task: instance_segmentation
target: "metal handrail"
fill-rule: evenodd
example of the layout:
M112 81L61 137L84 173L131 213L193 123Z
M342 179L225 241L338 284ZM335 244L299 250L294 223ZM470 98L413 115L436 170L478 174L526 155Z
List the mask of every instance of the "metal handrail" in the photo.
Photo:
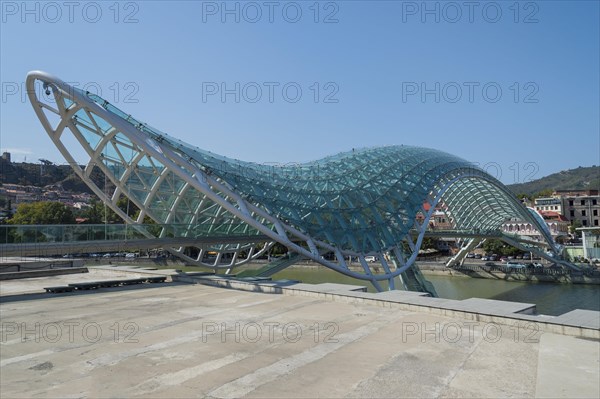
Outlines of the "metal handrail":
M167 238L202 238L212 236L227 236L231 237L261 235L256 229L248 231L246 223L233 223L216 225L207 223L194 225L184 224L87 224L65 225L0 225L0 244L9 244L58 243L77 242L82 241L147 239L149 233L156 238L162 237Z

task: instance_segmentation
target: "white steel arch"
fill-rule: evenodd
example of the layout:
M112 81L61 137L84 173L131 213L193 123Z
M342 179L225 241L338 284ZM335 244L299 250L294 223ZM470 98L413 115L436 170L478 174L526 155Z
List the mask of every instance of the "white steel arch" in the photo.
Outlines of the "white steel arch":
M74 88L47 73L36 71L28 74L27 87L29 98L38 117L53 142L78 175L107 205L128 223L139 226L146 216L160 224L184 225L176 233L186 237L202 235L241 236L240 242L200 248L196 257L187 256L182 247L170 250L190 263L229 270L260 256L277 241L302 256L349 276L370 281L380 289L379 281L387 280L394 289L393 278L408 270L414 263L435 207L440 203L456 228L498 231L505 220L517 216L538 228L558 258L557 249L536 218L498 181L466 161L448 154L430 149L401 146L358 150L294 167L272 167L228 159L186 144L136 120L97 96ZM82 168L76 163L62 136L71 134L88 155L90 161ZM141 210L138 220L133 220L116 205L121 194L125 196ZM90 178L95 167L116 187L111 193L106 193ZM352 270L346 262L347 257L358 258L363 271ZM37 95L36 85L41 85L49 94L55 105ZM202 255L208 250L218 252L217 258L207 262ZM376 254L382 271L364 258ZM231 253L231 262L220 263L222 254ZM255 244L266 240L270 242L256 252ZM164 226L159 237L175 233ZM323 255L330 252L335 254L335 260L326 260ZM420 210L425 216L422 222L417 222L416 215Z

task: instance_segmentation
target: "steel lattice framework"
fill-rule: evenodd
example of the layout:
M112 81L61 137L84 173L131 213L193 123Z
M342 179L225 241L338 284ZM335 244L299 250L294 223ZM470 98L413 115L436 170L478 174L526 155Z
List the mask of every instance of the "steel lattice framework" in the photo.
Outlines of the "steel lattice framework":
M128 223L140 225L147 216L159 224L185 225L182 236L192 237L196 234L239 235L246 237L244 241L201 248L197 257L191 258L180 248L170 249L189 262L228 269L244 264L264 252L275 242L285 245L292 251L341 273L371 282L379 289L379 281L388 280L393 289L393 278L406 270L414 263L434 209L442 207L455 229L498 233L503 222L514 217L529 222L540 231L553 252L558 252L542 220L528 210L496 179L463 159L437 150L407 146L392 146L354 150L309 163L291 166L270 166L230 159L182 142L126 114L98 96L75 88L48 74L38 71L27 74L28 95L36 113L53 142L83 181L109 206ZM123 194L142 210L136 221L131 218L117 206L117 201ZM79 166L68 147L75 139L89 157L87 164ZM101 172L114 186L112 190L101 189L89 178L95 170ZM346 261L349 256L359 258L363 271L350 270ZM209 263L202 259L205 250L217 251L220 255ZM380 260L376 268L364 259L372 254ZM221 255L232 254L229 263L222 264ZM331 252L335 253L335 260L326 260L322 255ZM270 242L258 250L254 247L266 238ZM41 96L35 86L41 84L47 95ZM161 229L158 236L165 236L167 229ZM148 238L158 234L147 231Z

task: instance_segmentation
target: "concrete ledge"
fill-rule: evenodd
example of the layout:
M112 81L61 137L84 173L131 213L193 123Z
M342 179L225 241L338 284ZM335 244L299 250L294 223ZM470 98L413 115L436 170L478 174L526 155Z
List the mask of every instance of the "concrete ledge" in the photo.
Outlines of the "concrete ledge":
M370 304L378 306L465 319L472 321L486 323L492 323L570 336L600 340L600 312L583 310L578 310L556 317L532 314L535 310L535 305L529 304L473 298L462 301L421 296L412 293L400 291L394 294L353 292L318 292L318 287L311 290L299 289L294 286L282 288L282 294L287 295L314 296L322 299L350 303Z
M312 297L336 302L364 304L463 319L483 323L492 323L570 336L600 340L600 312L584 310L577 310L558 316L535 315L536 306L532 304L476 298L471 298L464 300L456 300L430 297L429 294L409 291L390 291L379 293L366 293L366 287L362 286L329 283L317 284L297 283L289 280L277 281L244 281L221 276L176 274L170 273L173 281L211 286L215 287L262 293ZM140 272L139 268L130 272Z
M184 275L172 275L171 277L174 282L180 282L206 285L215 287L233 289L254 292L259 292L275 294L282 294L282 286L276 282L269 282L259 283L251 281L244 281L225 278L218 276L188 276Z
M88 269L85 267L80 267L76 268L71 268L49 269L32 271L10 272L0 273L0 280L23 279L27 278L42 277L61 275L68 274L72 274L87 273Z
M355 285L340 284L336 283L330 283L310 284L298 283L293 285L293 289L306 291L313 292L328 293L343 292L349 292L347 291L356 292L367 293L367 287L363 286Z
M474 298L467 299L463 301L430 297L426 294L407 291L390 291L382 293L367 293L365 287L331 283L317 284L280 284L276 281L267 283L239 281L216 276L191 277L173 276L174 281L179 281L254 292L313 297L339 302L367 304L371 305L459 318L477 322L499 324L585 338L600 339L600 312L582 310L578 310L556 317L535 314L536 306L532 304Z
M139 277L146 275L157 276L165 276L169 277L178 275L179 272L175 269L161 269L147 268L136 266L103 265L99 266L93 266L89 268L95 270L100 270L106 273L110 273L119 274L124 272L134 274Z

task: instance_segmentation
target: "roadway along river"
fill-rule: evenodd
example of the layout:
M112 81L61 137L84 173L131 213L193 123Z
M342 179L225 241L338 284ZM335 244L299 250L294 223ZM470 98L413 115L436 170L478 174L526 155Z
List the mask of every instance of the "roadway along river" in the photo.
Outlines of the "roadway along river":
M549 315L558 315L574 309L586 309L600 311L600 285L564 284L511 282L487 279L478 279L466 277L458 277L430 275L424 277L433 283L439 296L443 298L454 299L462 299L475 297L537 304L538 313ZM375 291L370 283L345 276L331 270L320 267L292 267L274 275L272 279L293 279L308 283L332 282L367 286L370 292Z

